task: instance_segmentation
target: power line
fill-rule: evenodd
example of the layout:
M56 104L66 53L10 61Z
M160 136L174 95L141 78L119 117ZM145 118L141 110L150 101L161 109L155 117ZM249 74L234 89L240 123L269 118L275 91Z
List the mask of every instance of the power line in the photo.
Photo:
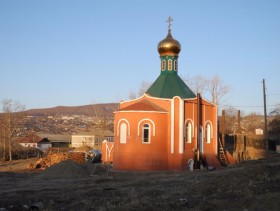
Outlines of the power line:
M275 79L278 77L274 77L279 75L279 72L275 72L277 73L270 74L270 75L266 77L266 80L274 78L272 79Z
M274 95L280 95L280 94L267 94L267 96Z
M224 105L223 107L231 106L232 107L265 107L262 105L263 106L258 105L260 106L254 105L243 106L233 105ZM273 107L277 105L277 104L273 105L265 105L268 107Z

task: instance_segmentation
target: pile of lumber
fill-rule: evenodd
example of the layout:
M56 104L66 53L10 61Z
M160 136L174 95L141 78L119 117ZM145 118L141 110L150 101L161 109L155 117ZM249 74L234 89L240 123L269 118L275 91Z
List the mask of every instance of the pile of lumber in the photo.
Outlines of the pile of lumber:
M85 163L85 153L83 152L71 152L73 153L68 153L68 159L72 160L79 164L81 164Z
M68 159L72 160L77 163L81 164L85 163L85 153L83 152L61 152L55 153L51 152L47 154L47 156L38 160L35 165L31 163L29 166L29 168L40 168L44 169L50 166L61 162Z
M51 153L53 152L49 153L48 153L46 157L46 161L48 165L48 166L53 165L68 159L68 154L67 152Z

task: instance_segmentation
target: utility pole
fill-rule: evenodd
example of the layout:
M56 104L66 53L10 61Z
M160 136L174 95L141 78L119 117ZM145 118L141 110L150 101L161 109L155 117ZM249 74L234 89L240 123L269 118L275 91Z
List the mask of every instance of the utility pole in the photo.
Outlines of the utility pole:
M265 128L265 132L264 130L265 134L266 146L266 150L270 149L269 148L268 143L268 136L267 121L267 116L266 101L266 90L265 83L265 79L263 79L263 89L264 105L264 116Z
M222 116L221 123L221 127L222 141L221 139L223 147L225 147L225 114L226 114L225 110L222 110Z
M237 133L240 134L241 134L241 117L240 110L238 110L238 115L237 119L238 123Z

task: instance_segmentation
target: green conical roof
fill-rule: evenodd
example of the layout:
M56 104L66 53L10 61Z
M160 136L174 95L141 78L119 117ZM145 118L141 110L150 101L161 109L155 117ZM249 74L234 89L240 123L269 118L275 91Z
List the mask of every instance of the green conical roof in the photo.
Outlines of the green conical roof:
M172 73L174 74L161 74L147 91L146 93L152 96L160 98L170 98L170 99L176 96L178 96L185 99L188 98L193 98L197 96L191 91L191 90L184 82L176 73Z
M161 98L167 98L171 99L176 96L186 99L191 98L195 98L196 96L191 90L177 74L178 66L177 68L178 60L178 55L181 49L180 43L172 37L171 32L170 25L171 27L170 21L172 21L171 16L168 19L169 24L168 29L168 33L167 37L158 44L158 51L160 55L161 61L161 74L147 91L146 94L149 94L151 96Z

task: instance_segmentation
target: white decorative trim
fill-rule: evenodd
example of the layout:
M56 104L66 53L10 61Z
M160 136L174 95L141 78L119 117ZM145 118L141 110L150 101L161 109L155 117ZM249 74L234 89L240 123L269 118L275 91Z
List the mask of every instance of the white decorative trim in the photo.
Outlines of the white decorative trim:
M125 100L120 102L120 104L122 104L130 102L137 101L145 97L146 96L148 95L145 94L137 98L130 100Z
M192 112L193 110L192 114L192 118L194 121L194 115L195 111L194 107L194 103L192 103Z
M205 106L203 103L202 107L203 113L203 118L202 122L205 121L205 109L206 111Z
M174 71L178 71L178 60L176 59L174 59Z
M127 142L127 127L128 127L126 123L124 122L123 121L120 125L120 144L126 144Z
M184 133L184 104L182 99L180 98L179 97L180 102L179 100L180 105L179 116L179 154L183 154L184 150L184 135L183 137Z
M165 101L171 101L173 100L168 98L164 98L154 97L149 95L145 93L143 96L144 96L151 99L161 100L162 102L162 100Z
M201 99L205 101L205 102L210 104L211 105L215 106L216 108L217 105L203 98Z
M142 119L138 124L138 125L137 129L138 127L137 135L140 136L140 126L143 121L147 121L151 123L153 127L152 129L153 133L153 136L155 136L156 132L155 124L151 119L145 118L146 119Z
M151 129L151 125L148 123L143 124L145 125L146 124L150 127L148 128L149 132L149 135L148 142L144 142L143 137L144 139L144 125L142 128L142 144L150 144L151 142L151 132L150 134Z
M107 162L108 158L107 154L109 153L109 159L111 156L111 152L114 146L114 142L111 146L111 148L108 147L108 141L106 144L106 160Z
M192 134L192 136L190 137L194 138L194 133L195 135L194 130L194 123L193 119L188 118L188 119L185 120L185 128L187 124L187 122L190 122L191 124L192 129L191 127L192 130L191 132Z
M206 128L207 124L210 124L211 129L210 138L213 138L213 125L211 121L209 120L207 120L204 125L205 129Z
M146 97L147 98L160 100L169 101L173 101L171 99L167 98L160 98L151 96L145 93L143 95L138 98L130 100L122 101L121 100L120 104L124 104L125 103L137 101L141 99Z
M119 136L119 132L120 122L123 121L127 123L128 127L128 135L130 135L130 125L128 120L123 118L118 121L117 130L117 136Z
M217 120L218 116L218 110L216 105L215 108L215 113L214 111L216 118L214 124L215 122L215 132L214 130L215 134L215 138L216 136L215 143L216 141L215 149L216 155L218 152L218 139L217 141L218 137L218 133L217 135L218 131L218 126L217 128L218 118Z
M206 144L210 144L211 142L211 140L212 136L211 138L212 134L212 128L210 123L207 123L205 126L205 132L206 130L205 135L205 142Z
M171 154L174 154L174 97L171 102L171 121L170 128L171 126L170 130L170 134L171 150Z
M201 100L213 106L217 106L217 105L209 101L204 98L201 97ZM189 101L195 100L198 98L196 97L192 98L184 98L184 100Z
M167 69L166 66L166 60L162 59L164 60L161 60L161 71L165 71Z
M143 113L161 113L165 114L169 112L159 111L152 111L138 110L126 110L122 111L117 111L113 113L130 113L134 112Z
M168 71L172 71L173 68L172 59L168 59L167 62L167 69ZM170 66L171 66L171 67L170 68Z
M184 100L188 102L192 101L197 99L197 97L193 97L195 98L181 98Z

